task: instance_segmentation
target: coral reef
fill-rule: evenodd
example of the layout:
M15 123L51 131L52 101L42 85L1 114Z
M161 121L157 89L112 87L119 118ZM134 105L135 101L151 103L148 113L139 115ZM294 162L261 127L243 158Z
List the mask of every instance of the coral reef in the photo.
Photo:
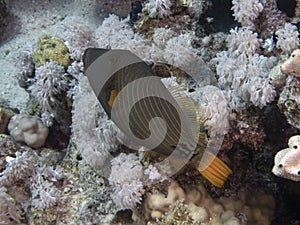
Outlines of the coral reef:
M32 56L36 67L42 66L47 62L51 60L55 61L55 62L64 67L66 67L70 64L70 60L69 56L68 49L64 43L58 38L49 36L50 35L42 35L38 40L36 48Z
M23 142L30 146L34 148L38 148L43 146L45 142L49 132L48 128L44 126L38 118L33 116L29 116L25 114L18 114L14 116L13 116L10 121L8 125L8 130L10 134L15 140L19 142Z
M17 225L17 224L21 225L25 225L27 223L25 223L20 222L24 219L24 215L22 209L17 205L16 204L15 200L7 193L7 189L3 187L0 187L0 223L3 224Z
M232 148L234 144L237 144L249 147L249 148L257 150L258 147L263 143L266 136L266 132L263 125L263 119L261 118L262 112L261 110L254 107L250 107L238 113L234 112L230 114L230 119L229 121L230 125L230 129L228 133L225 137L223 144L223 148L228 150Z
M119 148L120 143L117 137L119 135L118 130L108 118L93 92L86 76L82 76L79 81L79 83L74 95L72 122L72 131L75 138L74 140L84 160L94 168L94 169L103 171L103 175L107 177L110 171L109 168L104 169L107 162L109 162L111 158L110 153L115 151Z
M111 193L107 183L99 176L91 171L90 167L80 159L77 159L79 153L73 146L68 153L44 148L38 152L26 147L21 148L15 145L9 136L1 136L0 157L1 162L0 185L1 204L0 208L1 222L5 221L5 224L50 224L54 223L61 224L90 224L94 223L99 224L110 224L116 214L116 210L110 197ZM2 159L6 160L2 165Z
M284 55L285 54L289 54L294 50L298 48L299 44L299 40L298 35L299 35L298 30L298 28L294 25L290 23L286 23L283 28L278 29L275 33L277 36L277 40L276 47L282 51Z
M300 181L300 150L299 152L300 144L300 136L296 134L296 136L291 137L288 142L288 148L279 151L276 155L274 159L274 166L272 170L273 173L277 176L281 177L295 181Z
M30 85L28 89L30 93L38 102L42 108L42 113L41 118L44 124L49 127L53 125L53 119L55 116L55 111L58 107L59 102L58 100L60 95L65 94L68 87L68 78L65 72L64 67L58 64L54 61L50 60L50 61L45 62L45 64L35 69L35 76L32 80L32 84Z
M281 93L280 94L277 104L279 108L284 114L286 117L289 124L298 129L300 129L300 116L299 111L300 97L300 84L299 80L295 77L291 76L289 76L286 81L286 83Z
M273 198L267 194L257 193L250 195L245 192L240 192L237 199L223 198L219 200L213 200L202 185L195 187L189 187L189 189L185 191L174 181L169 184L166 197L163 193L149 193L144 203L144 208L147 221L151 221L151 224L179 224L176 222L180 221L184 224L201 224L203 223L208 225L213 224L261 224L259 225L269 224L273 214L275 204Z
M244 1L240 0L233 0L232 3L232 5L233 15L238 22L241 23L242 26L247 27L254 27L254 21L259 15L263 10L263 6L261 2L257 0Z
M299 32L296 25L299 21L299 0L293 14L293 7L282 8L281 4L293 5L284 1L252 0L248 1L236 0L181 0L113 1L109 0L63 1L0 0L0 36L10 35L12 39L0 44L1 94L6 101L0 100L0 173L0 224L109 224L140 225L147 224L163 225L179 224L210 225L231 224L268 225L297 224L300 220L297 205L300 194L288 189L299 182L298 142L299 136L291 138L288 148L283 149L287 139L300 131L299 98ZM171 178L164 177L155 166L156 162L164 160L161 156L137 147L125 146L126 138L108 117L94 95L84 72L82 58L85 48L125 49L131 51L143 60L160 76L167 87L182 86L185 93L193 99L201 114L201 134L206 142L207 137L224 136L224 143L220 150L221 158L232 167L233 173L222 188L215 188L188 165ZM271 173L272 161L277 149L282 149L275 157L274 174L289 179L280 179ZM19 84L25 90L23 95L15 86ZM8 25L19 29L18 36ZM8 129L15 140L6 135ZM276 206L274 210L274 200L270 195L275 196ZM296 204L291 204L289 198L293 199ZM217 27L222 32L214 33ZM45 130L39 134L40 126ZM30 94L30 101L24 97ZM18 16L18 21L11 19Z
M11 109L3 107L0 107L0 134L3 133L7 132L6 131L7 126L10 119L10 118L14 116L16 112L15 112Z
M224 93L218 88L214 86L208 85L201 88L197 88L189 95L198 103L199 109L201 113L201 119L203 123L206 130L208 130L208 134L212 137L219 135L223 135L227 133L229 129L229 122L230 110L228 106L228 101Z
M20 152L16 152L15 154L15 158L13 157L7 156L6 159L7 164L5 170L1 172L0 176L0 182L1 186L8 186L6 187L12 186L15 184L23 184L25 189L25 187L30 183L28 181L31 176L35 173L35 163L33 163L37 158L36 154L32 151L26 151L22 153Z
M110 0L104 0L106 1L100 0L96 0L96 2L97 12L100 14L106 13L107 14L113 14L117 15L121 17L127 17L130 12L132 1L130 0L120 1Z
M85 49L92 46L95 46L95 41L92 34L93 32L91 28L88 23L75 16L70 16L65 19L65 21L63 24L64 28L63 39L64 37L65 42L64 42L68 49L69 55L72 60L80 61Z
M144 8L148 13L149 17L153 18L157 17L159 18L163 18L169 16L171 13L170 6L171 8L172 4L170 0L150 0L145 4Z
M292 75L298 77L300 77L300 49L297 49L293 51L289 59L283 62L281 66L280 65L281 72L287 75Z
M272 68L272 69L269 74L268 78L269 78L271 84L280 91L282 91L282 88L285 86L287 75L282 72L282 66L283 65L279 64Z
M224 51L217 54L217 57L212 60L216 63L216 70L219 77L218 81L221 88L227 91L229 98L229 104L231 109L238 110L248 107L252 104L261 108L275 99L276 93L272 85L269 84L268 75L271 69L275 64L277 60L276 57L267 57L257 54L256 52L259 46L259 42L257 38L257 34L246 28L235 28L230 31L230 35L227 38L227 43L228 51Z
M19 65L20 71L18 78L18 82L19 86L23 88L27 88L31 83L31 78L35 77L34 76L35 68L34 63L32 57L32 53L31 55L32 50L29 48L30 49L26 49L21 57L20 57L19 61Z
M289 19L284 12L280 11L278 8L276 1L272 0L260 0L261 4L263 5L263 9L258 18L256 19L255 24L255 28L258 33L259 31L260 37L262 37L271 40L273 35L278 29L282 28Z
M113 159L111 163L112 167L110 175L108 179L110 184L114 190L112 198L115 203L119 209L133 209L137 203L140 203L145 190L144 190L142 181L144 172L141 164L138 158L135 154L131 154L127 155L123 153ZM130 174L130 178L125 175Z

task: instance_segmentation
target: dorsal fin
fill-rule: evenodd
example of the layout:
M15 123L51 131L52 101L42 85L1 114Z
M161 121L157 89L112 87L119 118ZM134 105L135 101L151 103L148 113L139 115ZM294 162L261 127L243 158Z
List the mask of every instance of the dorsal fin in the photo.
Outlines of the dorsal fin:
M186 114L192 124L192 127L194 134L198 134L200 129L200 116L199 116L197 107L192 99L185 93L185 89L183 85L179 85L177 86L172 86L168 87L168 89L174 98L178 103Z

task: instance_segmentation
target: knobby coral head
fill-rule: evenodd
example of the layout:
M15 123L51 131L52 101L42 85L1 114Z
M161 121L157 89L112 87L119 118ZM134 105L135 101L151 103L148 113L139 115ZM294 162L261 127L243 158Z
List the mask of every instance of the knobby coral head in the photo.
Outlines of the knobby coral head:
M289 147L278 152L275 157L275 164L272 170L273 173L277 176L281 177L295 181L300 181L300 135L292 136L289 140Z
M289 59L282 63L281 68L282 73L289 75L294 75L292 76L300 77L300 49L297 49L293 51Z

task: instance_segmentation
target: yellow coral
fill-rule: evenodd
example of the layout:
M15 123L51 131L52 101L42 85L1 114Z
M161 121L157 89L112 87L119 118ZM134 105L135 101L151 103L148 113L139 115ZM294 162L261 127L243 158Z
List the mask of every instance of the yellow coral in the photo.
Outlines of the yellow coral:
M52 60L61 65L62 66L66 67L70 65L70 61L68 49L64 43L60 39L46 35L42 35L38 40L37 46L35 51L33 54L33 60L36 66L38 67L43 65L48 61Z

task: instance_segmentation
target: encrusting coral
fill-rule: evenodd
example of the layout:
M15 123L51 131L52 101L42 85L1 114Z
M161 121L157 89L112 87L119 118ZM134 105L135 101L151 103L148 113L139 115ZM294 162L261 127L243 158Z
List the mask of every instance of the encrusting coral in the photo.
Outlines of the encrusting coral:
M274 159L274 166L272 170L273 173L277 176L281 177L295 181L300 181L300 136L296 135L291 137L288 142L288 148L279 151L276 155Z
M279 89L281 91L284 86L286 82L287 75L283 73L281 68L282 66L283 65L279 64L277 65L271 69L271 70L268 77L270 81L270 82L274 87Z
M293 51L289 59L282 63L280 69L281 67L281 72L287 75L292 75L298 77L300 77L300 49L297 49Z
M289 124L298 129L300 129L300 113L299 109L300 99L300 83L297 77L292 76L288 76L286 80L286 83L281 92L278 100L277 104L280 110L285 116L286 117Z
M212 199L201 184L194 188L190 188L186 191L182 189L177 182L172 181L168 188L166 197L164 193L148 193L144 203L144 207L146 218L149 224L181 224L176 221L182 221L182 224L197 224L216 225L226 224L242 225L246 224L265 225L269 225L272 217L275 204L274 203L274 199L268 195L260 193L253 193L250 195L246 192L241 191L236 199L226 198L222 198L219 200ZM178 210L184 213L177 214Z
M48 61L52 60L56 62L60 65L64 67L66 67L70 64L70 60L69 56L68 49L64 43L59 38L48 36L50 35L42 35L38 40L37 46L35 51L34 52L32 57L36 67L42 66L43 65Z
M10 121L8 125L8 130L10 134L15 140L19 142L23 142L30 146L34 148L38 148L43 146L45 142L49 132L47 127L45 127L37 117L31 116L24 114L18 114L14 116L13 116Z

